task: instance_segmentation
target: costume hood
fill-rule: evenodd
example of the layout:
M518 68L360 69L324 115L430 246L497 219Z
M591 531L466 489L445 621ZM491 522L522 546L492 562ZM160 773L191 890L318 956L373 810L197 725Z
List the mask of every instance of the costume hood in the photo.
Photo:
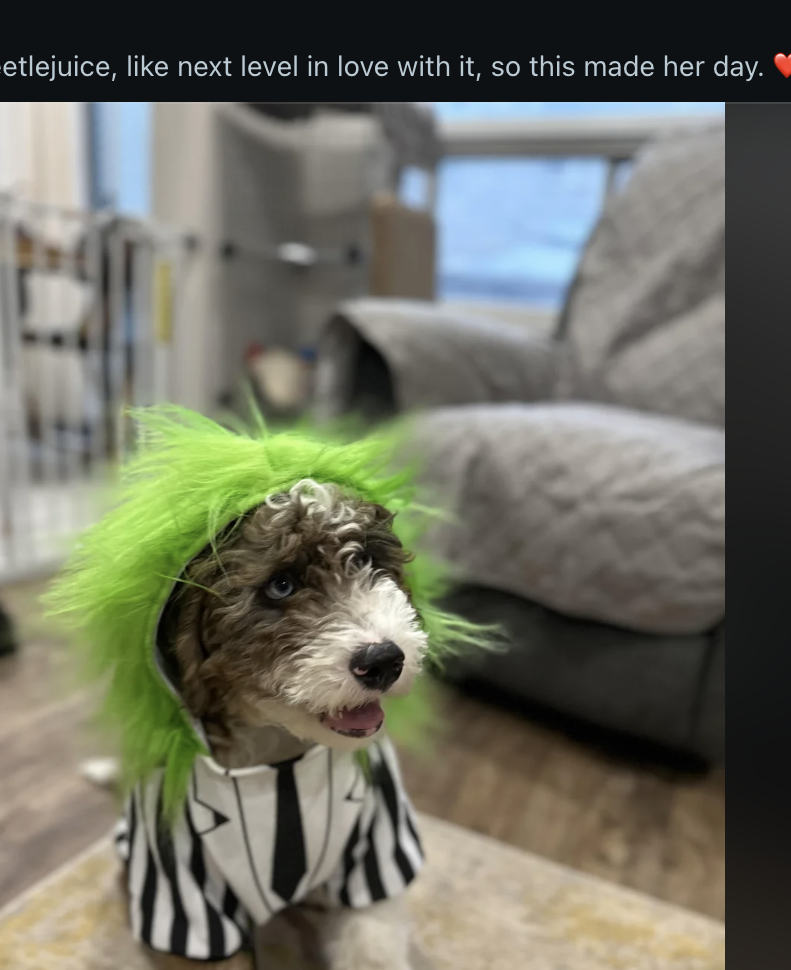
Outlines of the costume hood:
M195 756L208 753L203 739L164 672L156 649L156 631L163 608L184 567L229 524L273 494L285 491L303 478L338 486L349 494L381 505L397 515L393 527L406 548L414 547L430 511L415 504L411 470L387 471L400 436L393 431L374 434L350 443L340 443L310 431L269 432L259 418L255 431L235 432L189 410L170 406L134 411L140 426L138 453L123 470L120 503L82 537L64 571L46 598L51 612L62 616L76 630L86 673L105 687L102 713L115 730L127 788L161 767L164 771L163 801L166 812L174 812L183 801ZM408 583L429 640L428 660L440 664L443 656L467 647L482 648L488 645L487 631L440 609L435 603L445 589L444 569L422 554L407 566ZM387 705L389 733L399 740L426 712L419 692Z

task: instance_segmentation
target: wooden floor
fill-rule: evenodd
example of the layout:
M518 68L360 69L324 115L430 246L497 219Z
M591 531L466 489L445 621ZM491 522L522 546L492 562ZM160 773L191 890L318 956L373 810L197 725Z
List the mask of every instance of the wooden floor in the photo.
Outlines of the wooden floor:
M565 864L718 918L724 918L724 775L720 772L705 776L609 747L598 738L581 738L555 725L450 689L445 702L446 733L431 761L402 756L406 784L418 809ZM32 584L0 590L0 599L19 624L24 644L18 656L0 660L0 906L109 830L117 813L113 797L82 780L76 768L81 757L100 753L87 727L89 700L71 681L67 654L58 638L40 617L36 603L41 587Z

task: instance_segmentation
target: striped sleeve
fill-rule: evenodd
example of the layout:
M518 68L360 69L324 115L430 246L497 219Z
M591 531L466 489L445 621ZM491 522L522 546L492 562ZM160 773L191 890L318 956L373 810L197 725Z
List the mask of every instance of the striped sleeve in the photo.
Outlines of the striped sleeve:
M331 900L337 905L360 909L380 900L397 897L415 879L424 862L424 856L416 825L414 811L402 783L395 753L388 742L370 748L370 760L372 775L361 814L347 843L338 868L328 882L327 890Z
M220 960L229 958L248 944L247 917L232 889L222 878L206 854L187 805L174 825L164 825L162 818L161 774L134 790L127 804L125 815L115 834L119 854L129 867L127 873L131 924L135 937L154 950L198 960Z
M113 838L117 853L120 859L123 863L127 863L129 856L129 824L128 819L130 807L128 803L124 813L119 819L113 830Z

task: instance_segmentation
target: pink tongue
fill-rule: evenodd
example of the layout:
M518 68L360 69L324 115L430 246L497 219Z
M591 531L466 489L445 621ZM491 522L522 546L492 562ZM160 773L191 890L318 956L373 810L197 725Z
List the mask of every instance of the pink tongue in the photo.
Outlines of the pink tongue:
M377 727L384 718L384 713L378 700L362 706L350 709L343 709L334 717L326 716L324 719L326 724L334 730L367 730Z

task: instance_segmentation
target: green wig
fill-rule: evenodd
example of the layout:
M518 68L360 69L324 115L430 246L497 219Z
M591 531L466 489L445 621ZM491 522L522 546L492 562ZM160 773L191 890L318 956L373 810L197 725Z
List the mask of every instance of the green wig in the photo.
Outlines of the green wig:
M415 548L430 512L415 501L414 469L393 470L392 461L402 433L384 430L345 443L308 429L270 433L259 419L253 431L232 431L196 413L171 405L132 412L139 423L138 451L123 469L120 500L112 511L82 536L71 558L46 598L51 612L61 616L77 630L86 673L104 685L103 712L117 737L126 788L144 779L155 769L164 768L163 794L166 811L176 811L184 797L195 756L208 753L183 706L158 669L155 656L156 631L163 608L184 567L227 526L273 494L285 491L303 478L338 486L350 495L382 505L395 514L394 529L406 548ZM440 665L447 654L489 644L489 632L443 610L437 603L447 586L445 570L423 553L407 566L408 583L429 640L428 664ZM420 690L388 707L388 730L407 739L426 711Z

